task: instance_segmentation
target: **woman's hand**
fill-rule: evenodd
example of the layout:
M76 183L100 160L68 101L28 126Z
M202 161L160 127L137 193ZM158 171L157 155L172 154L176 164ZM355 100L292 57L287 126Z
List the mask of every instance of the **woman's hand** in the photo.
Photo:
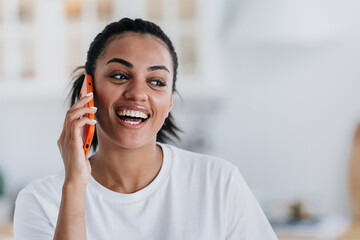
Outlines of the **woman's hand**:
M61 134L57 143L61 153L64 164L65 170L65 183L73 184L79 186L86 186L88 182L91 175L91 166L89 160L85 158L83 147L82 131L85 125L94 125L96 121L83 116L86 114L94 114L98 110L95 108L91 108L86 105L93 98L93 94L90 93L85 96L76 102L67 112L64 123L63 130Z

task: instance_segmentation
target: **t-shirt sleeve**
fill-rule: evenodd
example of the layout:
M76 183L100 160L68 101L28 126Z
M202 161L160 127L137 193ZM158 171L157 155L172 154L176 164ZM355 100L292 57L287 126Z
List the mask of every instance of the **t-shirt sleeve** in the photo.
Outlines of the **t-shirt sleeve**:
M230 182L227 214L227 227L226 240L240 240L238 239L247 240L278 240L268 221L253 194L242 177L237 168L233 172Z
M14 232L15 240L38 240L42 240L53 239L54 233L54 228L41 205L37 200L33 194L29 193L20 193L17 198L16 203L14 215Z

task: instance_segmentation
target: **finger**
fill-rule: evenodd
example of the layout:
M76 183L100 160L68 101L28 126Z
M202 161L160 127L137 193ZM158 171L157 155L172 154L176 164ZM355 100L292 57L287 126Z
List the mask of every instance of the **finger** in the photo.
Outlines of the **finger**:
M71 125L74 123L72 122L81 118L84 117L85 114L95 114L97 110L97 108L95 107L83 107L71 111L69 110L66 116L64 126L67 129L71 129Z
M84 108L79 108L75 110L71 111L68 111L64 123L63 131L64 139L68 139L71 137L71 133L70 133L73 122L83 117L84 117L85 114L95 114L97 110L97 108L95 107L82 107Z
M86 114L95 114L97 110L97 108L95 107L82 107L84 108L79 108L75 110L68 114L67 118L67 122L70 123L71 123L75 120L79 119L85 115Z
M90 92L79 100L67 111L66 116L64 122L64 126L68 125L67 124L67 116L77 109L81 108L86 106L87 103L93 99L93 94L94 93Z
M93 93L91 92L86 95L82 97L77 101L75 103L69 110L74 110L78 108L83 107L89 102L93 99Z
M86 125L94 125L96 124L96 120L85 117L84 117L80 119L73 122L71 129L71 140L75 142L79 142L79 143L83 144L82 139L81 132L82 128Z

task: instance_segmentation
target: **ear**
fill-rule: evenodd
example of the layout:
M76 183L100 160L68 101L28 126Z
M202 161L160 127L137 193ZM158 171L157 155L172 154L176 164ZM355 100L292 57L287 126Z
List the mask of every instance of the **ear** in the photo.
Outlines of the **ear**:
M170 104L169 111L169 113L172 109L173 105L173 97L171 96Z
M170 102L169 109L168 110L166 118L167 117L168 117L171 110L172 110L173 104L173 97L171 97Z

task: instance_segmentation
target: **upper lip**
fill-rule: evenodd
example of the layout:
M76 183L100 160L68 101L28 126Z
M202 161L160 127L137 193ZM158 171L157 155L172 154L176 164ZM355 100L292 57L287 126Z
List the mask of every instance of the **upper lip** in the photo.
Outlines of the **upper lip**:
M139 111L145 113L149 118L150 114L150 113L144 106L132 104L124 104L126 105L121 105L116 107L115 110L116 113L120 113L119 112L124 110L131 111L131 110L134 111Z

